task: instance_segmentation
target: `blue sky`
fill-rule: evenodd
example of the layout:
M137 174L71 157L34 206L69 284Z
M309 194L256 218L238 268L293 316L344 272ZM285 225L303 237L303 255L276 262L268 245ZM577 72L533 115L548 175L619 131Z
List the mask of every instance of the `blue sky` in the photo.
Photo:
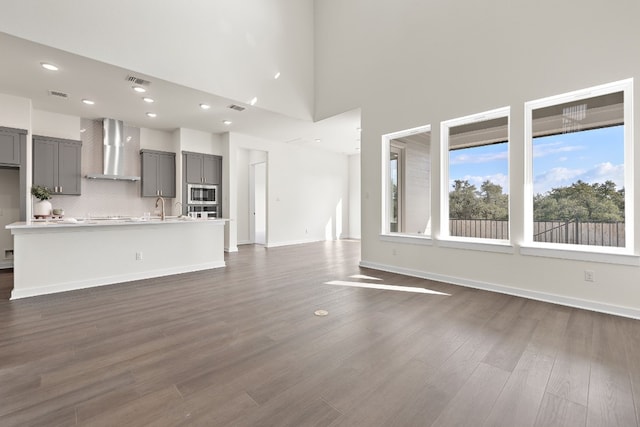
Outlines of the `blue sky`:
M555 187L567 186L579 180L591 183L602 183L608 180L615 182L619 190L623 185L624 144L623 139L623 125L606 128L535 138L533 145L534 163L533 167L534 183L534 193L544 193ZM457 179L467 180L479 188L482 182L488 179L494 183L502 185L504 192L508 194L508 171L507 144L496 144L488 146L469 148L450 152L450 185Z

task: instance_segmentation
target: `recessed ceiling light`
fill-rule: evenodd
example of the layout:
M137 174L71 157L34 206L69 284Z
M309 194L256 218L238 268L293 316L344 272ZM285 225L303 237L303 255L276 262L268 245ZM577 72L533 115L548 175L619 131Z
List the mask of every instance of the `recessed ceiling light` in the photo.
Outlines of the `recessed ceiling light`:
M146 115L151 118L155 118L157 115L156 113L148 112L147 111Z
M200 106L201 109L206 110L210 109L211 107L211 106L207 104L201 103Z
M59 69L58 67L50 63L42 62L41 61L41 66L46 69L50 71L58 71Z
M321 142L321 139L315 139L316 144L317 143Z
M228 125L232 124L232 121L230 120L223 120L222 123L226 125Z
M282 73L278 72L274 75L274 79L278 79L281 75L281 74Z
M356 130L360 132L361 131L361 127L357 127Z
M259 98L255 97L251 99L249 103L251 103L249 104L253 106L257 103L258 99Z
M85 128L81 128L80 131L80 133L82 133L86 132L87 129Z
M132 86L132 89L137 92L139 93L143 93L146 92L146 89L140 86Z
M127 142L130 142L132 140L132 136L127 136L126 139Z
M87 105L94 105L95 103L94 101L87 99L82 99L82 102Z
M150 103L154 103L155 102L154 99L153 99L149 97L144 97L142 98L144 102Z

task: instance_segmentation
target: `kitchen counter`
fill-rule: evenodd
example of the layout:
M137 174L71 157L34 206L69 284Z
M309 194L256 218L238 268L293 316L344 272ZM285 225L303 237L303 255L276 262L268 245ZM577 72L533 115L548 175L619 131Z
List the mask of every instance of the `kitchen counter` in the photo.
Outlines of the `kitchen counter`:
M69 227L73 228L84 227L126 226L135 225L163 225L181 223L198 223L202 222L219 223L225 224L229 219L196 219L188 217L167 216L165 220L161 220L160 217L154 217L147 219L132 217L101 218L83 219L77 219L75 223L68 220L62 219L32 220L28 222L16 222L8 225L4 228L11 230L18 229L23 230L49 228L64 228Z
M93 219L70 223L58 220L18 222L6 226L14 236L14 287L11 298L14 299L175 274L224 267L224 225L227 219L195 219L180 217L169 217L164 220L154 218L145 221L139 218Z

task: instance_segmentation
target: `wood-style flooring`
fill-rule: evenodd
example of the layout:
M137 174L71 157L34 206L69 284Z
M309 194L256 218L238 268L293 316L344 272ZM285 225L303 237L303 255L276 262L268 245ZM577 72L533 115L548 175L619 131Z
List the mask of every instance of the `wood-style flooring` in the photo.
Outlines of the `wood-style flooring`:
M633 320L440 283L359 268L359 241L336 241L269 249L243 245L238 253L226 255L226 268L12 301L0 300L0 426L368 426L625 426L637 426L640 403L640 321ZM417 287L446 294L405 292L327 284L332 281ZM0 292L8 296L10 272L0 273ZM314 316L316 309L329 310L328 316Z

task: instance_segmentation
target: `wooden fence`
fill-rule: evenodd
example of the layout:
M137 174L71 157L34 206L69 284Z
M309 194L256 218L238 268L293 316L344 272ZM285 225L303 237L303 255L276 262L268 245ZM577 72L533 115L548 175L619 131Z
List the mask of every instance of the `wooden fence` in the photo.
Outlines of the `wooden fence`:
M625 247L625 222L583 222L575 220L569 221L538 221L533 224L534 241L541 242L600 246ZM500 239L508 239L508 221L477 219L450 219L449 224L450 236Z

